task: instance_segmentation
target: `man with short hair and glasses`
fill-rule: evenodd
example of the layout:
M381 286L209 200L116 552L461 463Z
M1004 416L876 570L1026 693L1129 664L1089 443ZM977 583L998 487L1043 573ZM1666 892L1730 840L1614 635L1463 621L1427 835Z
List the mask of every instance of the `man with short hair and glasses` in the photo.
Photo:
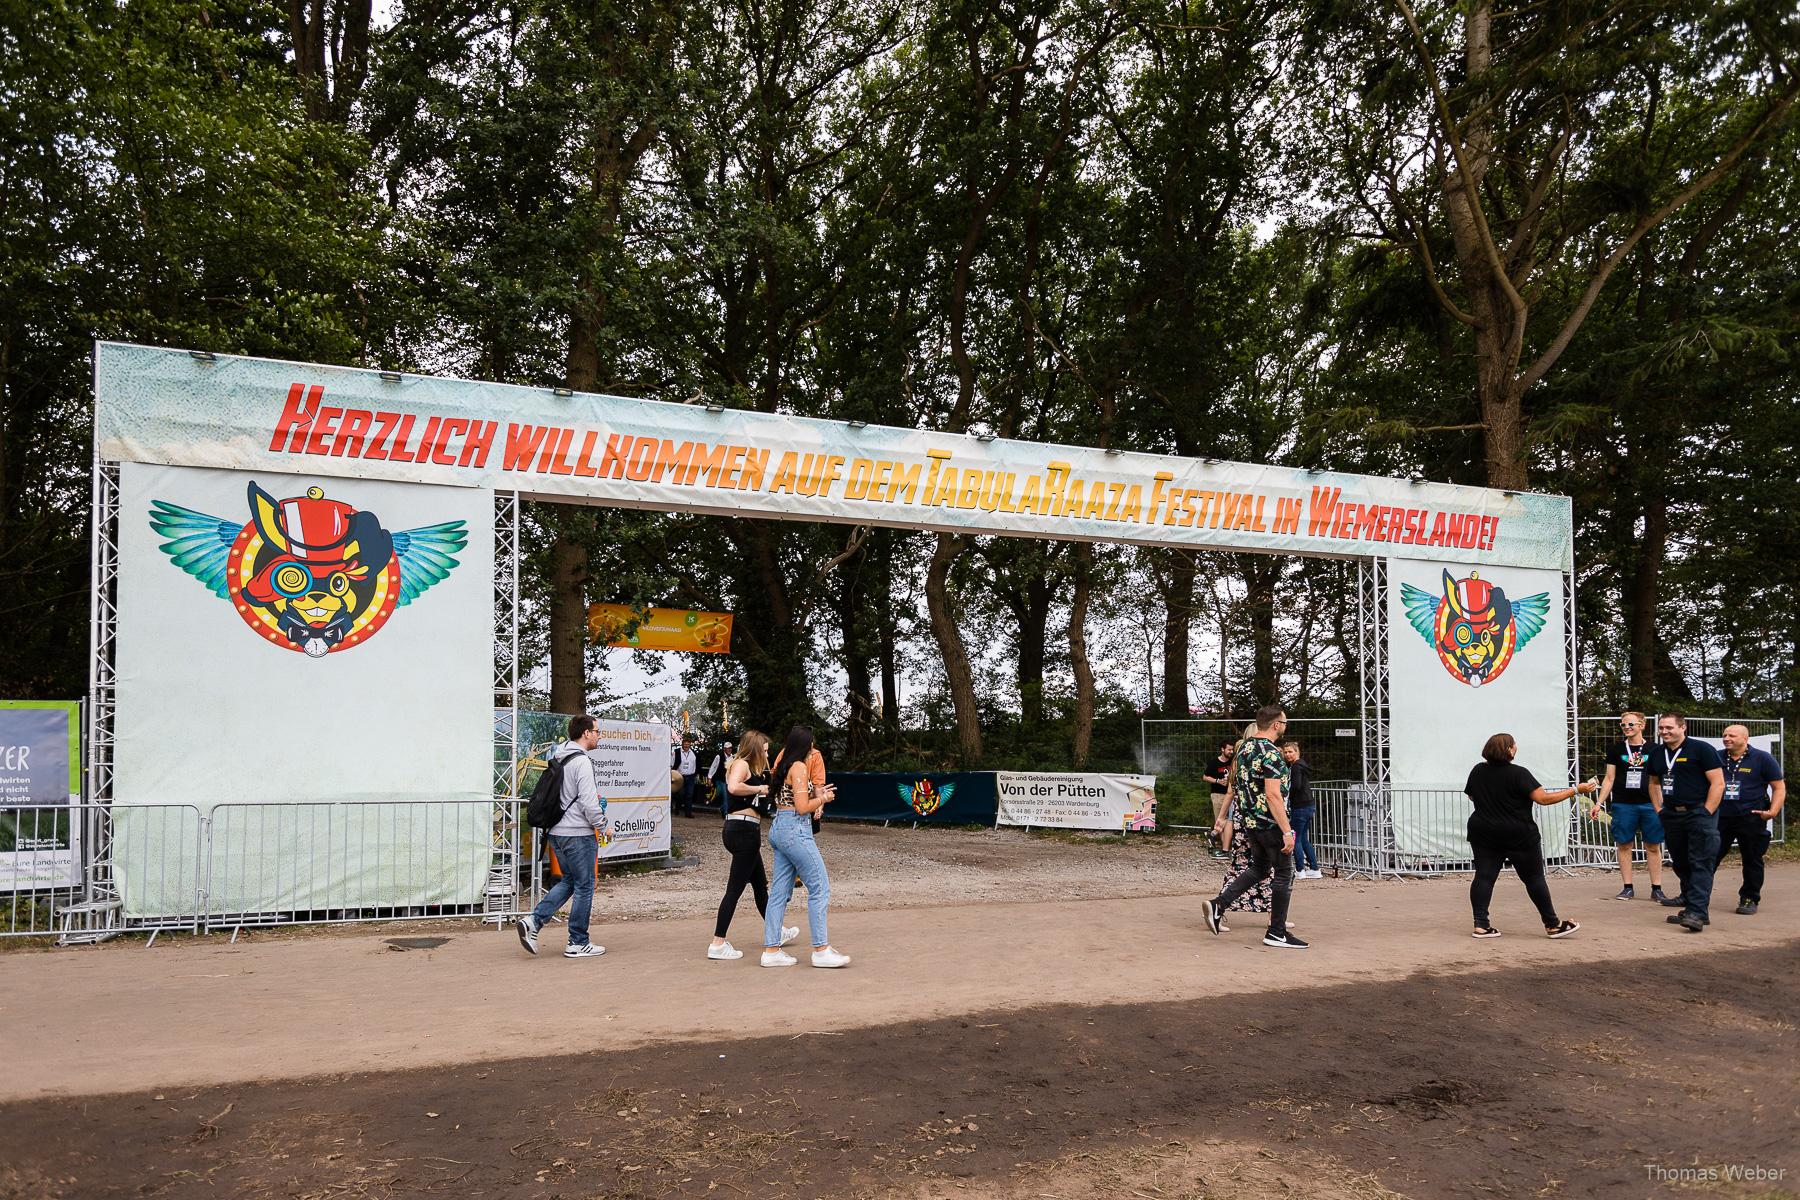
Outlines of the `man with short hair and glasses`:
M1605 775L1589 815L1593 820L1610 801L1611 832L1620 865L1622 888L1615 900L1635 899L1633 880L1633 844L1641 834L1651 886L1651 899L1659 903L1667 899L1661 886L1664 831L1660 816L1660 803L1652 798L1650 760L1653 748L1645 736L1645 716L1642 712L1628 711L1620 716L1622 740L1610 746L1605 754Z

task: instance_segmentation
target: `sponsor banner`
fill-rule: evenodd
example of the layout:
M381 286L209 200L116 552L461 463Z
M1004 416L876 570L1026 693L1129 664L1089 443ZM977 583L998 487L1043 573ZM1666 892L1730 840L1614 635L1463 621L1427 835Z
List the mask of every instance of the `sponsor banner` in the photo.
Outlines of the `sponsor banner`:
M590 606L587 621L590 641L607 646L643 650L729 653L733 615L698 610L654 607L642 609L616 604L595 604Z
M835 797L821 813L826 819L898 821L943 824L993 824L995 816L994 774L982 772L927 773L873 772L828 772L828 782L837 786Z
M997 774L998 824L1126 831L1155 831L1155 775L1001 772Z
M489 491L310 476L127 464L120 477L116 732L114 753L115 849L128 916L179 914L192 904L180 865L197 853L137 805L182 804L214 816L214 843L229 846L231 889L212 888L214 911L286 911L328 895L332 907L474 902L480 899L490 848L492 767L492 495ZM412 811L402 826L360 828L354 816L286 813L257 805L469 800ZM360 853L327 842L327 829Z
M968 436L661 402L321 366L100 343L96 352L96 434L102 459L469 485L623 506L997 534L1338 556L1401 552L1412 558L1565 570L1572 566L1572 517L1568 498L1491 489Z
M0 701L0 892L63 888L80 882L80 829L71 806L80 803L80 705L75 702Z
M1466 860L1468 801L1456 802L1488 736L1498 732L1512 733L1518 745L1518 760L1548 789L1569 786L1564 599L1562 573L1395 559L1388 568L1390 770L1397 847L1402 854ZM1567 853L1568 809L1566 803L1536 810L1547 858Z
M667 854L671 848L672 814L669 768L670 728L662 723L599 720L600 744L588 756L594 762L597 790L606 803L606 828L599 832L602 859L652 854Z

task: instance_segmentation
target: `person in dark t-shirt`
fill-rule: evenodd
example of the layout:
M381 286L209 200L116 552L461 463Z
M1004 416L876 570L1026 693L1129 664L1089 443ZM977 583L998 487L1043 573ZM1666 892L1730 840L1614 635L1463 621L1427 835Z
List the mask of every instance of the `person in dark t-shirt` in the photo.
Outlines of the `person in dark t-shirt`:
M1697 934L1710 922L1708 911L1720 841L1718 812L1725 792L1721 758L1710 745L1687 736L1685 718L1679 713L1664 713L1657 719L1660 744L1650 755L1652 796L1660 805L1666 840L1674 868L1683 888L1680 896L1662 901L1665 905L1681 909L1667 920Z
M1620 866L1622 890L1614 899L1629 900L1634 899L1633 870L1634 860L1633 843L1642 835L1653 901L1660 902L1666 899L1661 886L1664 833L1657 804L1651 798L1649 760L1654 748L1645 735L1645 716L1632 710L1621 714L1622 740L1608 748L1599 793L1588 815L1595 818L1610 800L1611 831Z
M1503 867L1510 862L1538 910L1548 937L1561 939L1578 930L1579 924L1557 917L1545 876L1540 834L1533 815L1534 805L1553 805L1597 789L1591 780L1569 789L1544 790L1529 770L1515 763L1517 741L1508 733L1496 733L1487 740L1482 752L1483 761L1472 768L1464 790L1475 807L1466 827L1476 872L1469 891L1476 939L1501 936L1489 919L1489 907L1495 883Z
M1220 859L1228 858L1234 833L1233 825L1226 815L1227 806L1228 780L1237 742L1228 740L1221 744L1220 753L1210 762L1202 773L1208 784L1214 819L1214 834L1216 841L1210 856Z
M1310 830L1316 810L1311 790L1312 766L1303 758L1298 741L1289 740L1281 744L1281 750L1289 766L1291 780L1289 810L1290 821L1295 831L1295 862L1297 879L1323 879L1310 835Z
M1741 724L1732 724L1723 731L1724 750L1721 759L1724 782L1723 796L1719 811L1720 846L1715 859L1715 872L1734 842L1739 847L1743 879L1736 914L1754 916L1760 903L1765 874L1763 857L1771 841L1773 819L1778 816L1785 803L1785 784L1782 764L1765 750L1749 745L1749 729Z

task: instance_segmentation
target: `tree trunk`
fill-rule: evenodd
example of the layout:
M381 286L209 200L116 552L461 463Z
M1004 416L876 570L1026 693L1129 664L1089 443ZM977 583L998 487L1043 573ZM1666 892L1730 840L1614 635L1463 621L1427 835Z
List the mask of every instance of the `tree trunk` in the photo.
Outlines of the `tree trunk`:
M898 628L893 605L893 534L883 529L877 533L879 550L876 560L879 569L876 583L878 652L882 694L882 724L889 746L898 748L901 731L901 719L898 674Z
M1163 635L1163 671L1162 710L1165 716L1179 719L1189 716L1190 632L1197 567L1192 554L1183 550L1174 550L1168 553L1169 573L1164 594L1165 616Z
M1657 663L1656 611L1660 595L1660 575L1669 529L1668 504L1657 482L1649 481L1644 500L1645 530L1638 546L1633 568L1626 578L1622 596L1626 624L1629 689L1631 703L1649 710L1658 694Z
M584 515L566 510L552 514L551 520L557 530L550 552L550 635L549 657L551 672L550 707L555 714L578 715L587 712L586 649L589 561L586 545L571 526Z
M1075 701L1071 759L1072 767L1078 771L1085 767L1090 754L1095 712L1095 677L1088 655L1085 628L1089 600L1092 550L1085 542L1074 547L1075 572L1069 619L1068 638L1075 685Z
M942 656L954 710L962 769L972 769L980 763L983 752L977 697L970 664L959 628L956 623L948 592L949 572L968 545L966 536L939 533L927 573L925 589L932 630Z
M1275 659L1275 641L1276 587L1281 571L1281 559L1260 555L1240 556L1247 585L1246 604L1249 619L1252 647L1251 699L1255 707L1278 702L1279 676Z
M846 757L852 761L860 760L867 752L874 717L869 666L869 630L863 612L867 599L862 575L868 561L860 556L854 564L846 564L840 584L840 614L843 649L843 663L846 674Z
M1049 580L1040 575L1027 581L1020 591L1021 602L1016 613L1019 626L1017 677L1020 699L1021 723L1028 728L1041 724L1043 717L1044 674L1048 619L1053 593Z

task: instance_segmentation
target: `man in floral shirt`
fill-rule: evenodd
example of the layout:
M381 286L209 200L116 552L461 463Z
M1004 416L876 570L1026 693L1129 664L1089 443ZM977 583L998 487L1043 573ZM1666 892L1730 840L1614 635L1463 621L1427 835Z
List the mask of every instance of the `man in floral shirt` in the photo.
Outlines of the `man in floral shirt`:
M1256 712L1254 734L1240 742L1232 765L1231 790L1237 823L1249 844L1251 866L1228 884L1220 896L1202 903L1205 919L1211 932L1219 934L1221 916L1238 897L1272 875L1272 906L1270 926L1263 939L1265 945L1281 948L1306 948L1307 944L1287 930L1287 918L1294 875L1294 834L1286 808L1291 779L1288 763L1276 743L1286 728L1285 711L1278 705L1268 705Z

